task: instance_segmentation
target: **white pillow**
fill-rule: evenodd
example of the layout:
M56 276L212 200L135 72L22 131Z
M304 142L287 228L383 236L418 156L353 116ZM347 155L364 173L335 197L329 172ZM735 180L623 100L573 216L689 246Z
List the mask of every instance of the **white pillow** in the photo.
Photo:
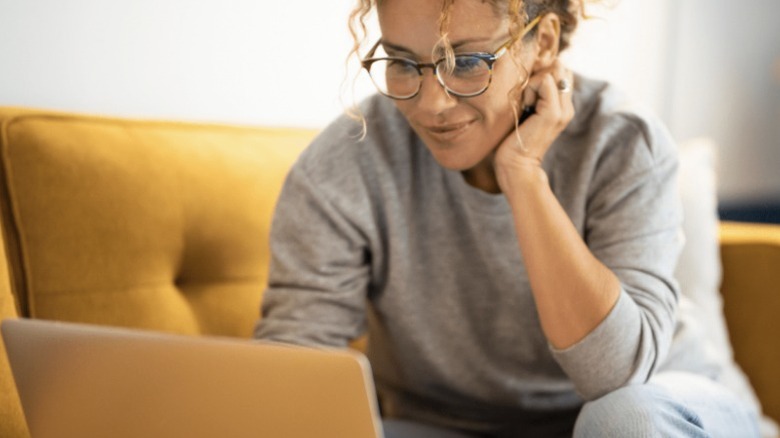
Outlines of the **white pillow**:
M719 289L722 274L718 238L718 225L715 169L716 163L716 151L714 143L707 139L700 138L681 144L679 152L679 167L678 182L683 206L685 242L675 274L680 284L682 294L690 300L701 312L699 322L712 341L719 359L731 359L732 353L722 312L722 301Z
M679 167L678 182L683 205L685 242L675 274L680 285L683 298L681 309L695 319L706 337L707 347L724 369L719 380L760 411L759 403L745 375L733 359L733 354L722 309L723 305L720 289L722 273L718 236L717 193L716 175L717 151L714 142L705 138L697 138L681 144L679 151ZM764 418L761 427L763 437L776 437L779 432L771 420Z

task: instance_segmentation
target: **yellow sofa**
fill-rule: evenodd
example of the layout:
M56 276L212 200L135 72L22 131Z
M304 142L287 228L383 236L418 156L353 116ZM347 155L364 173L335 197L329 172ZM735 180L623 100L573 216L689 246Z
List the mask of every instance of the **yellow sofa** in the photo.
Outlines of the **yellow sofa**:
M268 253L267 236L274 204L288 167L317 132L310 130L260 128L114 119L13 108L0 108L0 208L3 243L0 247L0 318L27 317L133 327L185 334L249 337L256 320L267 271ZM780 369L780 351L770 343L780 331L780 267L780 227L730 223L720 226L724 269L723 294L735 354L756 387L767 414L780 419L780 388L774 370ZM19 438L28 436L3 347L0 340L0 438Z

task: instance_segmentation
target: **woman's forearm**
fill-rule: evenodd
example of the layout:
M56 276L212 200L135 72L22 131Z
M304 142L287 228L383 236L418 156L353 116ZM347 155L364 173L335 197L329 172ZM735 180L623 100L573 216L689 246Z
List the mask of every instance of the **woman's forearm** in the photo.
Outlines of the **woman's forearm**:
M620 291L620 283L616 276L591 253L551 190L546 175L541 167L529 163L504 174L507 180L502 184L505 193L512 208L516 233L525 263L543 331L552 346L559 349L565 349L580 341L604 320L618 299Z

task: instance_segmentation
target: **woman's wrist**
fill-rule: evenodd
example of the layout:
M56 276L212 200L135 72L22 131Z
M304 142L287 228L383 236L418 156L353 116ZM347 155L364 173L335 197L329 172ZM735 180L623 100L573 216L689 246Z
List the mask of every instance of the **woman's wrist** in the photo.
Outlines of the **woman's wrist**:
M520 193L526 190L536 190L542 187L549 187L549 180L546 173L541 165L541 159L522 156L516 156L511 159L509 163L496 164L496 176L503 193L507 195L516 193Z

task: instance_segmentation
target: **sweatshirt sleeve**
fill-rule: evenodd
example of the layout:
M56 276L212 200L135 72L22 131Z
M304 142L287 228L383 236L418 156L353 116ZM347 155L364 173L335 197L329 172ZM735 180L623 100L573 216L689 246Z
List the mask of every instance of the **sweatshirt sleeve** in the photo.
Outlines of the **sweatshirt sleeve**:
M632 116L620 116L622 124L598 158L587 199L584 238L592 253L619 278L621 285L619 298L610 313L595 329L579 342L567 349L559 350L551 347L554 357L574 383L577 390L586 400L594 399L626 385L646 382L658 368L669 350L676 323L675 316L679 292L673 274L682 244L681 226L682 216L676 181L677 162L675 145L660 123L655 126Z
M311 180L303 163L299 161L290 172L278 200L272 224L270 237L271 257L268 286L263 296L262 316L255 329L255 338L300 345L342 347L363 332L366 307L367 285L369 281L369 254L364 237L345 209L327 197L318 185Z

